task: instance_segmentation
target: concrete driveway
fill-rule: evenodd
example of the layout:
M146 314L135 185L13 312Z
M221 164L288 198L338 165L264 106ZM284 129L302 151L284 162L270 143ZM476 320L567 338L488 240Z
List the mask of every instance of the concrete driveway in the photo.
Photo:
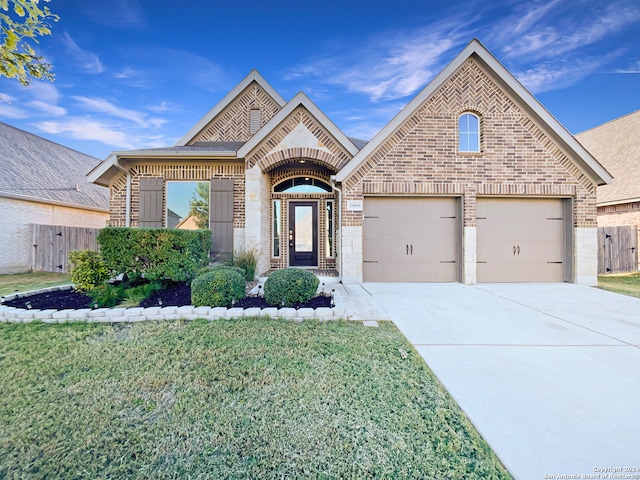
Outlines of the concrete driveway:
M600 478L640 478L640 300L592 288L569 284L489 284L470 286L455 284L411 284L367 283L363 286L386 311L462 408L514 477L520 479L583 478L600 473ZM604 476L614 471L605 469L638 468L634 471L617 470L622 477Z

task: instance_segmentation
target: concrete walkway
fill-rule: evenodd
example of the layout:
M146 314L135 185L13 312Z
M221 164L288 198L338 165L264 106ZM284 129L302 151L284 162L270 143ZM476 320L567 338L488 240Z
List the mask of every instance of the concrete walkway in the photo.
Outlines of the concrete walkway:
M365 283L364 287L391 316L395 324L412 343L516 479L569 478L598 478L586 476L601 474L600 478L640 478L640 471L631 472L611 469L640 468L640 300L592 288L569 284L497 284L470 286L455 284L389 284Z

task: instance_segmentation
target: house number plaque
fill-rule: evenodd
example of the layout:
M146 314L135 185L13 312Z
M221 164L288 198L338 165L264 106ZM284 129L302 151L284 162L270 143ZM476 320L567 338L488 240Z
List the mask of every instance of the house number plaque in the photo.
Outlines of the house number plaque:
M348 200L347 203L347 210L350 211L362 211L363 207L363 201L361 200Z

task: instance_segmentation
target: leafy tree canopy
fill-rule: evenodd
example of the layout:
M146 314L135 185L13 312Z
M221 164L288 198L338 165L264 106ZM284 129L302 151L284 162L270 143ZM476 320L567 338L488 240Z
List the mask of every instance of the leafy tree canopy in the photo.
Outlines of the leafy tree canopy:
M38 37L51 34L50 23L58 21L59 17L51 12L48 7L40 4L40 0L0 0L0 75L9 78L15 78L23 85L29 85L32 78L53 80L55 75L51 72L52 66L45 61L44 57L37 54L32 46L33 43L38 43ZM42 0L47 3L51 0Z

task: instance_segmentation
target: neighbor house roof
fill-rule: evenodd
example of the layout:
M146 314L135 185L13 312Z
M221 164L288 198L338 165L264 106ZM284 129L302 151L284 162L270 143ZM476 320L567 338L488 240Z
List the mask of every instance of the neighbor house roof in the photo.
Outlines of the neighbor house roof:
M548 127L547 133L561 146L567 151L572 153L571 157L582 171L598 185L603 185L612 181L612 177L607 171L545 108L477 39L473 39L454 60L450 63L373 138L342 170L335 175L335 181L342 182L349 178L367 158L389 139L404 122L461 67L466 60L471 57L480 62L492 73L503 89L515 98L519 98L521 102L527 109L527 113L540 124Z
M597 189L597 203L601 205L640 201L640 110L639 110L575 135L578 140L614 177L613 182L609 185L602 186Z
M98 159L88 155L50 141L38 136L0 122L0 196L49 203L75 206L108 211L109 207L109 190L87 182L85 174L99 163Z

